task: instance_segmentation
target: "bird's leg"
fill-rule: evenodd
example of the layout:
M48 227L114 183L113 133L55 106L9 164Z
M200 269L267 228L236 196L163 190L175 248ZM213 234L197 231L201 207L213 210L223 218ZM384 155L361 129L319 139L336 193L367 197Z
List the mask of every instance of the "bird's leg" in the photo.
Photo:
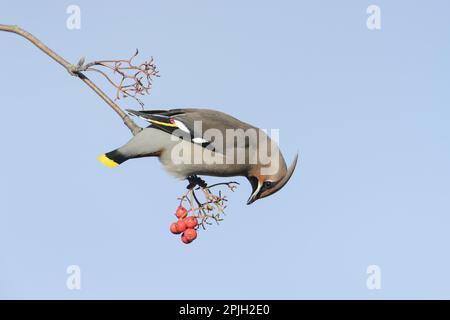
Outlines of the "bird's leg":
M198 186L202 188L207 188L207 183L202 179L196 175L192 175L192 176L187 177L187 179L189 183L187 187L187 189L192 189Z

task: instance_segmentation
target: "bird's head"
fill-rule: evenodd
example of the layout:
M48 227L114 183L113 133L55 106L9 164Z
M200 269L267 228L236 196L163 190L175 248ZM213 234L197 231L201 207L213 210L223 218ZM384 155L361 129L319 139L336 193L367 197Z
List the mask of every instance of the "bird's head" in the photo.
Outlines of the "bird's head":
M297 163L298 153L295 157L291 165L287 168L285 161L280 152L279 154L278 161L278 169L275 173L265 174L263 170L264 166L258 165L254 166L247 177L252 187L252 193L249 198L247 202L248 205L259 199L269 196L275 193L285 186L291 177L295 169Z

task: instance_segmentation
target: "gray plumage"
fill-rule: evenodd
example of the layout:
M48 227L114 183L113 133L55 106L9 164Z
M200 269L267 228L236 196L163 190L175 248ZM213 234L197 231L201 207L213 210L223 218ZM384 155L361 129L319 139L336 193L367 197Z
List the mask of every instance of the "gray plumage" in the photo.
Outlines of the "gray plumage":
M291 176L296 166L297 156L291 166L287 168L285 161L277 145L260 129L222 112L208 109L174 109L170 110L152 110L144 111L126 110L131 114L135 115L150 122L150 126L142 130L123 146L100 157L101 161L110 167L120 164L129 159L135 158L157 156L167 172L179 179L184 179L196 175L219 176L219 177L244 176L250 181L253 191L249 199L248 204L258 199L273 194L284 186Z

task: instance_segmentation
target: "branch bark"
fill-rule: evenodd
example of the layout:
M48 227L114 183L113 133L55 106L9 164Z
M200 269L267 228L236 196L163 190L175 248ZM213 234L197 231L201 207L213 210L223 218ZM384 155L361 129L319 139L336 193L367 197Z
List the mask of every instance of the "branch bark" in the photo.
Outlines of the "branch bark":
M23 37L32 43L42 51L66 69L71 75L76 76L91 88L104 101L118 114L124 123L129 129L134 136L143 129L135 123L121 108L87 77L79 70L79 66L71 64L51 49L30 33L15 25L6 25L0 24L0 31L14 33Z

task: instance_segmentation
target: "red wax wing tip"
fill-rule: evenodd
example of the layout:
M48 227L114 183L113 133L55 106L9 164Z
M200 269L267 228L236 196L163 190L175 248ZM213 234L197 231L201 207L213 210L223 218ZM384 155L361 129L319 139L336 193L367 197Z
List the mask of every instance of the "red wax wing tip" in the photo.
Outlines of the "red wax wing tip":
M187 229L183 234L184 237L191 242L192 241L196 239L197 237L197 231L194 229Z

